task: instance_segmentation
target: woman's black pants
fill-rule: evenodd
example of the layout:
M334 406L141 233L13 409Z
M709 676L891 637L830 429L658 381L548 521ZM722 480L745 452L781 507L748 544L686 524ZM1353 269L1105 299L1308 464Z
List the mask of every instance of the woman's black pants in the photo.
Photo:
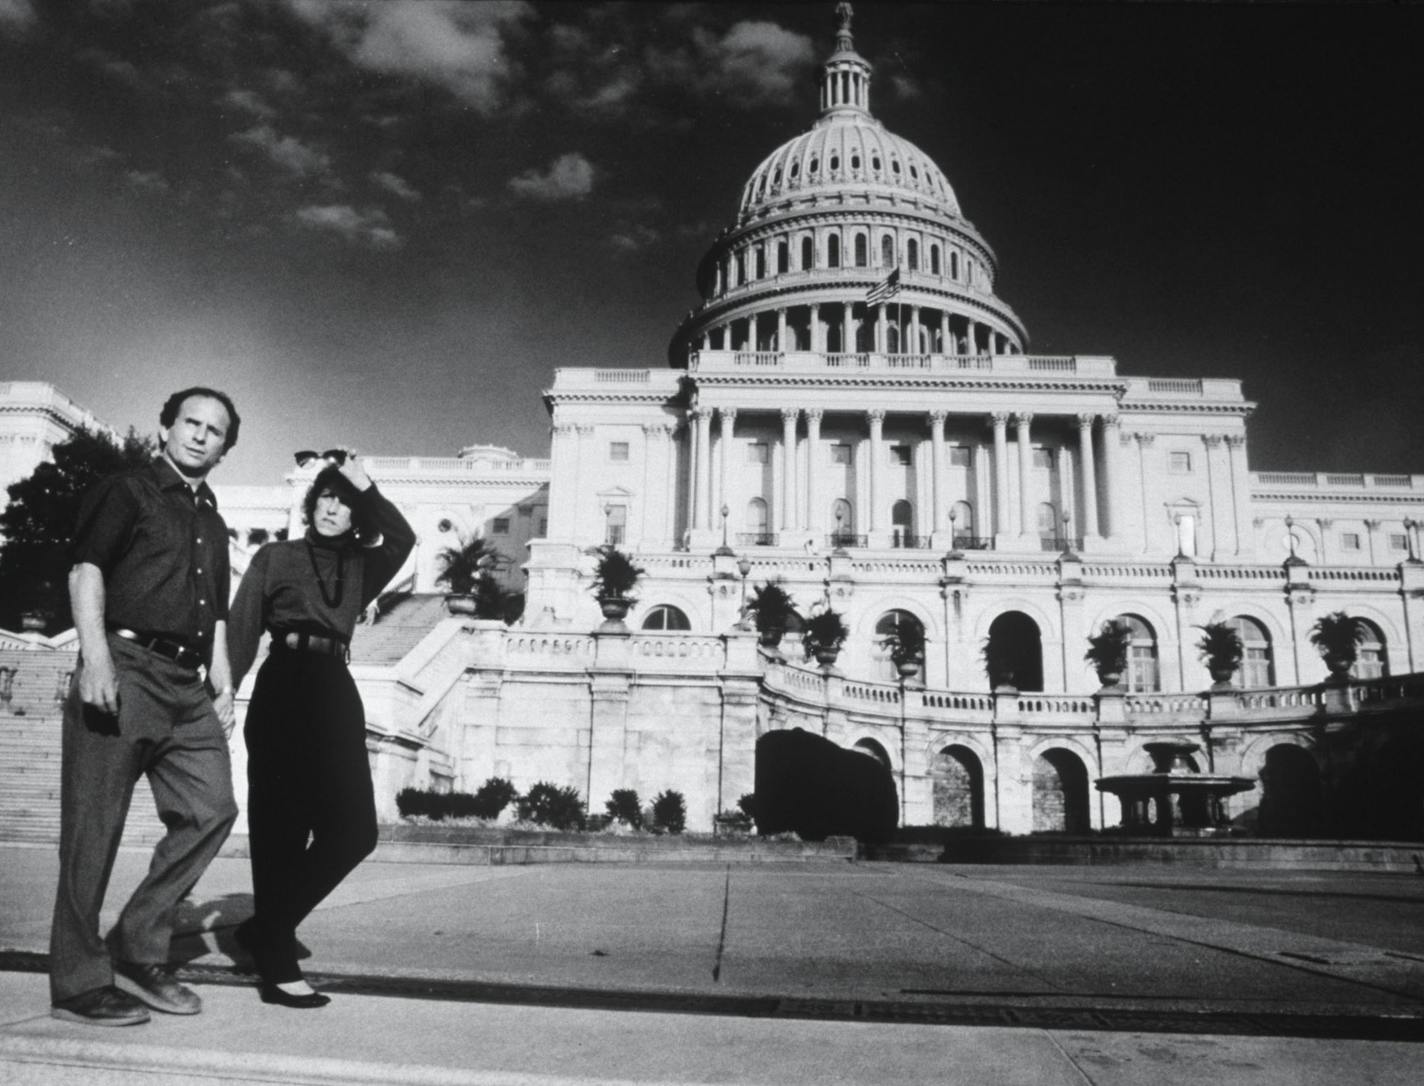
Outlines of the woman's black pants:
M248 756L248 822L255 909L251 930L258 949L257 966L265 982L280 983L298 979L296 926L376 847L377 831L372 783L365 744L364 708L344 662L336 657L275 647L259 671L244 727Z

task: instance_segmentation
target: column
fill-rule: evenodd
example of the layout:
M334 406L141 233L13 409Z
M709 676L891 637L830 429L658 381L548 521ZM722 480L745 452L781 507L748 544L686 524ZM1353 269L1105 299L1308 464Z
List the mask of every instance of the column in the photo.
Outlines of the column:
M945 494L947 474L947 468L945 464L945 442L944 425L947 413L941 410L934 410L928 414L932 447L931 484L932 492L931 514L932 518L929 535L933 536L943 530L945 514Z
M796 506L796 437L799 408L782 408L781 415L783 424L782 447L782 499L780 513L780 527L783 532L790 531L797 527Z
M548 508L549 520L547 531L548 539L570 539L574 537L573 514L583 499L579 491L577 450L569 447L574 440L575 428L571 423L559 422L553 426L553 439L551 443L551 468L551 478L555 480L569 479L569 489L566 493L560 486L559 502L551 501ZM301 528L296 528L294 538L301 533Z
M870 461L867 476L869 493L867 527L868 533L873 536L878 535L882 528L880 507L885 493L883 484L882 467L883 426L885 411L881 409L871 409L867 414L869 425L869 453ZM878 545L875 541L870 540L872 546Z
M785 308L778 308L776 312L777 316L777 351L785 351L787 348L787 312Z
M693 504L691 524L693 530L706 529L710 492L710 436L711 408L695 407L689 412L694 424L693 441L694 445L693 460Z
M727 504L730 490L731 455L732 439L737 412L735 408L720 408L718 412L720 425L719 434L720 470L719 491L715 506L719 510L722 505ZM721 529L720 511L712 524Z
M1094 416L1089 414L1078 414L1077 419L1079 435L1080 473L1082 496L1079 528L1085 540L1099 536L1097 483L1093 439Z
M941 352L947 355L953 355L958 354L957 345L953 329L952 315L949 310L942 310L940 314L941 328L941 341L940 346Z
M1008 413L996 412L989 416L993 429L994 452L993 478L995 521L992 532L997 536L1007 537L1009 533L1010 514L1007 441L1007 429Z
M902 352L909 354L920 354L920 307L916 305L911 305L911 314L908 349L902 344Z
M587 452L588 439L595 429L592 424L580 423L574 426L573 457L575 464L575 504L570 515L571 535L576 539L583 538L580 523L581 514L585 514L588 509L596 508L595 504L587 500L582 489L589 479L589 472L583 467ZM600 510L598 526L595 533L599 538L603 538L602 514Z
M814 408L805 411L807 427L806 500L806 528L813 531L819 531L824 523L822 512L819 508L819 497L817 483L818 456L820 440L820 427L823 414L822 409Z
M1120 460L1120 420L1116 413L1102 416L1101 442L1104 479L1106 525L1102 533L1107 538L1117 539L1121 537L1123 528L1120 501L1123 482Z
M886 334L887 318L887 306L884 302L876 306L876 326L874 351L884 354L887 350L887 338Z
M852 302L845 302L843 308L843 318L841 341L841 353L851 353L855 351L855 345Z
M1229 492L1229 479L1223 479L1225 473L1222 469L1223 436L1219 434L1203 434L1208 492L1208 508L1210 519L1210 544L1209 555L1213 561L1226 551L1225 528L1229 520L1223 512L1223 506L1228 503L1223 491Z
M1019 488L1020 536L1027 537L1034 533L1035 525L1032 515L1031 490L1032 449L1030 435L1030 425L1033 417L1032 413L1024 412L1015 415L1016 439L1019 462Z
M825 352L825 339L819 316L819 304L812 303L809 307L809 325L810 351L820 354Z
M1228 454L1230 483L1232 494L1236 550L1237 556L1246 556L1254 549L1252 535L1247 531L1251 516L1250 501L1250 479L1247 465L1245 434L1228 434L1225 438Z

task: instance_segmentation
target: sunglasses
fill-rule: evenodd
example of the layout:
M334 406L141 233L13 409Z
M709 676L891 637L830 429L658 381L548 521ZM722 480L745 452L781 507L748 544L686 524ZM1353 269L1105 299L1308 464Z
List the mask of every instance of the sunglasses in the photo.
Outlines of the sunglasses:
M324 452L319 453L313 450L302 450L295 453L294 458L298 467L305 467L318 460L326 460L337 466L343 465L348 457L345 449L330 449Z

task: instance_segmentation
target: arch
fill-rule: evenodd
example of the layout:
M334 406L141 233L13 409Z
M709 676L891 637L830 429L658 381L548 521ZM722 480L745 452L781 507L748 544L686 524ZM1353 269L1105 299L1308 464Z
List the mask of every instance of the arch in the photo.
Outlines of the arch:
M944 826L959 826L980 829L984 827L984 774L982 762L975 752L963 745L951 744L936 752L931 760L930 771L932 790L932 824Z
M1153 692L1161 690L1157 638L1154 628L1146 619L1136 614L1126 613L1117 616L1117 620L1125 622L1132 631L1128 647L1127 668L1123 683L1129 692Z
M940 249L938 244L931 244L929 249L930 273L937 276L941 274L941 264Z
M887 234L882 236L881 243L880 262L883 267L892 267L896 265L895 243L893 235Z
M925 625L917 615L905 609L892 609L883 613L875 624L872 642L880 676L889 681L898 681L899 671L891 657L890 649L884 644L886 637L908 628L917 629L922 645L926 634ZM923 649L915 657L923 671L925 663L925 653Z
M1040 502L1036 508L1036 527L1038 536L1045 542L1058 540L1060 527L1056 505L1051 502Z
M951 508L951 518L953 545L957 548L972 541L975 537L975 519L973 506L970 502L961 500L955 502Z
M1086 833L1090 827L1088 773L1085 764L1075 752L1061 747L1054 747L1042 752L1034 760L1032 778L1032 832Z
M801 270L811 270L814 266L814 243L810 235L807 235L802 238L801 249Z
M863 738L856 741L849 749L868 755L874 758L888 770L895 771L889 754L883 745L875 739Z
M765 535L768 531L768 507L766 501L760 497L752 497L747 504L745 514L745 531L758 535Z
M1358 618L1363 635L1357 646L1357 656L1350 673L1355 679L1366 679L1389 677L1387 642L1385 635L1378 625L1368 619Z
M1032 618L1020 611L1007 611L997 616L990 624L985 652L987 661L992 661L1001 674L990 677L991 686L1007 682L1022 691L1041 691L1043 686L1042 640L1039 626Z
M831 509L831 523L836 525L836 534L843 536L852 536L855 532L855 524L854 509L852 503L844 498L838 498L833 501Z
M1260 774L1261 789L1257 831L1264 836L1307 837L1320 835L1324 826L1324 814L1320 772L1315 757L1309 752L1296 744L1280 743L1268 748Z
M642 630L672 630L687 631L691 629L691 624L686 614L679 608L669 604L661 604L650 609L645 616L641 625Z
M1242 688L1270 687L1275 685L1273 647L1270 633L1262 623L1247 615L1235 615L1226 623L1236 630L1241 639L1243 647L1243 657L1238 673Z
M914 513L912 503L906 499L899 499L892 504L891 515L892 537L893 545L897 547L903 547L912 545L914 534Z
M919 244L917 240L912 238L907 241L906 246L906 259L907 269L913 272L919 270Z
M960 257L957 250L951 250L950 255L950 277L956 280L960 279Z
M839 268L841 265L841 241L839 235L833 233L827 237L827 266L830 268Z
M854 236L854 264L858 267L865 267L868 263L868 249L866 235L858 232Z

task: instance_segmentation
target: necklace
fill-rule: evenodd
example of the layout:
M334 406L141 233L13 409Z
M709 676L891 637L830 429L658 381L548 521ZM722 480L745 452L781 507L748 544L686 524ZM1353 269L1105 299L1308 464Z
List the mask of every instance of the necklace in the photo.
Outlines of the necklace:
M344 564L345 556L344 549L337 549L337 561L335 582L333 591L329 594L326 585L323 580L315 558L315 549L310 541L306 541L306 547L314 577L316 581L323 601L328 608L334 609L340 606L343 598L344 576Z

